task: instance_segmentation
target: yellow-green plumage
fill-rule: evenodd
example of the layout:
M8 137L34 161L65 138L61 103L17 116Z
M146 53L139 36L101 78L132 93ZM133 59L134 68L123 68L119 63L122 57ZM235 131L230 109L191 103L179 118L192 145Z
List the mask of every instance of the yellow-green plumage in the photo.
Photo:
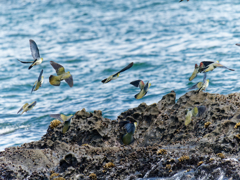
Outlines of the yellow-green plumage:
M52 75L49 77L49 81L51 85L55 86L59 86L62 80L65 80L71 88L73 85L73 80L72 76L69 71L67 72L65 72L65 70L63 66L59 64L52 61L50 61L51 64L54 69L56 70L57 76Z
M23 105L21 109L17 112L17 114L21 111L23 112L20 114L24 114L22 113L32 110L30 109L34 109L33 108L36 104L38 102L35 101L30 104L27 103Z
M190 125L190 123L192 119L192 110L188 110L187 113L186 117L184 118L186 118L185 121L185 125L186 127L189 123Z
M199 72L199 68L197 64L195 64L195 68L190 78L189 77L189 81L191 81L196 77Z
M200 81L197 85L198 88L201 88L203 83L201 82Z
M58 76L51 75L49 78L49 80L50 84L55 86L59 86L61 82L61 78L62 77Z
M192 111L192 116L195 117L198 115L198 107L194 107Z
M133 133L128 133L124 135L122 140L125 145L129 145L133 140Z
M135 97L137 99L141 99L146 93L143 88Z

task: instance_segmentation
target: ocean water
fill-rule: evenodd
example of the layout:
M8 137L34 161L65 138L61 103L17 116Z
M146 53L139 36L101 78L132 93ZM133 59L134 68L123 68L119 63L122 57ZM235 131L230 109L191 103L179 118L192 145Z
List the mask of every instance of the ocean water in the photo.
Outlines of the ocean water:
M116 119L119 114L144 102L148 104L157 103L166 94L173 90L176 92L178 98L187 92L187 89L197 82L202 81L203 75L201 74L191 82L187 81L194 68L194 64L203 61L218 61L230 68L234 68L237 71L230 71L223 69L216 69L208 74L210 82L207 92L212 93L227 94L240 91L240 84L238 79L240 75L240 47L234 45L240 42L240 0L192 0L179 3L178 0L121 0L115 1L109 0L0 0L0 7L0 103L0 151L7 147L20 145L24 143L40 139L45 133L52 119L48 115L57 113L72 114L85 107L87 111L101 110L105 118ZM75 85L71 88L63 81L59 87L50 86L48 76L56 74L49 61L54 61L64 66L66 70L72 73ZM43 63L28 70L29 64L23 64L16 60L32 61L29 45L29 39L35 40L39 48ZM129 83L140 78L145 82L149 81L152 85L144 98L137 100L133 96L140 91ZM134 61L134 66L121 74L119 78L106 84L100 82L129 64ZM42 68L45 81L38 91L31 93L31 89ZM32 102L37 100L37 105L30 111L22 115L16 114L23 104Z

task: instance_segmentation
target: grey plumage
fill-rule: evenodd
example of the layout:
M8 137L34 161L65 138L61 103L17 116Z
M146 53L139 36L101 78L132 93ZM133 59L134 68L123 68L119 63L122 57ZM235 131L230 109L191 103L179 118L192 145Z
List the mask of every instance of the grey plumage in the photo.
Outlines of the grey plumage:
M30 44L30 48L33 59L35 60L39 58L40 58L39 50L37 45L34 40L31 39L29 40Z

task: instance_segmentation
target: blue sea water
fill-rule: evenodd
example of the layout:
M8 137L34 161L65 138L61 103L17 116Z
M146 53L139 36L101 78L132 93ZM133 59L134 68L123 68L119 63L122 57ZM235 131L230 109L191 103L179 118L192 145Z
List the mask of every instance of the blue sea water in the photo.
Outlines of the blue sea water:
M202 79L204 75L200 75L191 82L187 81L194 68L194 64L203 61L219 61L228 67L237 70L232 72L224 69L217 69L207 74L210 82L207 92L212 93L229 94L240 90L239 76L240 64L240 48L234 45L240 42L240 0L194 0L179 2L175 0L70 0L0 0L0 7L0 102L0 151L5 148L40 139L45 133L52 119L48 115L57 113L72 114L85 107L87 111L101 110L104 117L115 119L122 112L137 106L143 102L150 104L158 102L163 96L172 90L176 92L178 98L187 92L189 87ZM75 85L71 88L63 81L59 87L51 86L48 81L49 76L56 74L49 61L54 61L64 66L66 70L72 73ZM43 63L28 70L29 64L23 64L16 60L32 61L29 45L29 39L35 40L39 48ZM152 85L144 98L137 100L133 96L140 91L128 83L141 78L145 82L149 81ZM134 61L134 66L127 71L122 73L118 79L103 85L101 80L118 71L130 63ZM31 89L42 68L45 81L38 91L31 93ZM23 104L32 102L37 100L37 105L30 111L22 115L16 114Z

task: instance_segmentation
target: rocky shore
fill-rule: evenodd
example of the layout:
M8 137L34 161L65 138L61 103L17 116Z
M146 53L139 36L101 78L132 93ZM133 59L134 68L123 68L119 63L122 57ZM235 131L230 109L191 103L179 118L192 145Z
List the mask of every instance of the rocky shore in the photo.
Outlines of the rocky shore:
M68 132L64 134L62 132L63 123L60 124L53 128L49 127L46 134L38 141L24 144L19 147L12 147L0 152L0 179L53 179L57 180L70 179L132 179L158 177L169 179L169 177L187 180L188 179L240 179L240 155L239 151L240 135L240 93L235 93L227 95L212 94L201 92L198 95L194 90L183 95L176 103L176 93L172 92L166 95L157 103L150 105L143 103L136 107L120 114L116 120L112 120L102 117L102 111L87 112L83 109L75 113L71 126ZM121 141L121 136L126 133L124 128L119 128L119 122L125 120L136 120L138 123L134 136L135 140L131 145L124 146ZM185 117L185 111L187 108L202 105L207 106L207 111L200 117L194 117L191 123L187 126L184 125Z

